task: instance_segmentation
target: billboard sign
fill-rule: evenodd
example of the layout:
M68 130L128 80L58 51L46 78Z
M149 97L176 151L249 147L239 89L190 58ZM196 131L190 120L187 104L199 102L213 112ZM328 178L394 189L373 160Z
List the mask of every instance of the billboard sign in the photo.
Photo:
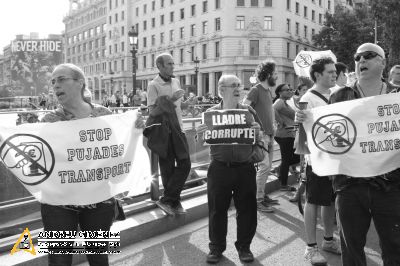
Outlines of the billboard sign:
M16 40L11 43L11 79L13 89L23 95L38 95L43 92L48 92L49 88L49 82L54 67L62 62L62 41L59 39L25 39L23 40Z

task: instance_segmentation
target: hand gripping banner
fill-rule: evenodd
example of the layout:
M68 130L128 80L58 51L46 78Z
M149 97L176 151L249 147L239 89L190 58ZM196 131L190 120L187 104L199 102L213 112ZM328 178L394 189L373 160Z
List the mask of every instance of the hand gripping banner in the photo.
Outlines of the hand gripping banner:
M369 177L387 173L400 167L400 93L383 95L338 103L311 109L309 115L310 119L303 123L307 133L307 142L310 152L313 171L320 176L343 174L355 177Z
M127 192L132 195L148 192L150 184L150 163L149 156L143 144L142 130L135 128L137 111L130 111L122 114L51 123L24 124L20 126L0 127L0 160L40 202L55 205L82 205L91 204L103 201L120 193Z

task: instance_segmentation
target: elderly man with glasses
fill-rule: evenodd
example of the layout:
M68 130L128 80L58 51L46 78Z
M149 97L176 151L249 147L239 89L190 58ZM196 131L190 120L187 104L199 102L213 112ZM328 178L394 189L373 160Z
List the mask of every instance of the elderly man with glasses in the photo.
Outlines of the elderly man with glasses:
M372 219L379 237L380 244L382 251L382 257L384 265L400 265L400 168L379 176L372 176L366 179L343 175L334 176L333 185L336 195L336 207L339 219L342 255L342 262L344 266L362 266L367 265L364 247L366 243L366 239ZM386 85L381 78L386 62L384 50L380 46L370 43L365 43L358 47L354 57L357 80L351 87L345 87L332 94L330 98L331 103L378 95L386 93ZM296 115L300 123L308 118L305 112L299 111ZM367 162L360 161L360 167Z
M235 246L239 254L239 257L242 262L250 262L254 260L254 256L250 250L250 245L255 234L257 225L256 177L256 172L254 164L250 160L252 153L252 145L210 145L211 162L208 170L207 181L209 216L209 234L210 242L209 244L210 252L207 257L207 263L215 263L219 262L226 247L227 225L227 213L233 196L237 213L236 217L237 221L237 239ZM252 114L256 116L255 111L249 106L239 103L240 99L240 93L243 88L238 78L233 75L222 75L218 83L218 91L223 100L217 105L207 110L236 109L249 109ZM253 122L252 127L255 131L257 138L260 130L260 126L257 122ZM198 133L204 132L207 127L203 124L198 127Z

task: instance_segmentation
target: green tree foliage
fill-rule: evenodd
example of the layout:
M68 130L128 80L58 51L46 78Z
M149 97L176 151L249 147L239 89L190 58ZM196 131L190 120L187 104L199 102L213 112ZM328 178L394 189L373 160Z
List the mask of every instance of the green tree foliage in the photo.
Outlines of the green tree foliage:
M313 40L317 47L322 50L331 50L336 56L338 61L344 63L349 66L350 69L354 69L354 63L353 56L358 46L366 42L374 42L374 21L366 6L354 10L350 10L340 5L336 5L334 14L326 13L324 25L318 34L314 35Z
M388 52L388 60L387 65L389 69L396 64L400 64L400 0L369 0L370 10L372 14L377 20L378 28L378 32L383 32L383 40L378 38L378 45L382 40L385 45L382 45L386 52Z

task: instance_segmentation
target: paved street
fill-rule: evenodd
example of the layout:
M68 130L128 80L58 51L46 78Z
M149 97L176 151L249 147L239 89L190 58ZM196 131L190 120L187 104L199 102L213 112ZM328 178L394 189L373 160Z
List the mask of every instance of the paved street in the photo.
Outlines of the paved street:
M303 256L305 245L305 235L302 217L298 211L297 206L288 201L289 194L282 192L276 192L271 195L279 200L281 205L277 205L275 214L259 214L257 232L251 247L256 259L251 265L283 265L288 266L293 265L300 266L309 264L304 261ZM132 245L123 249L121 254L110 256L111 265L122 266L141 265L145 266L154 265L206 265L205 260L208 249L208 219L204 218L178 229ZM233 208L229 213L229 228L227 241L228 245L222 260L218 265L242 265L238 258L234 245L236 233L235 226L235 212ZM366 250L369 266L383 265L379 255L380 250L375 230L371 229L368 236L368 241ZM328 265L337 266L341 265L339 256L323 253L328 261ZM322 235L322 227L318 228L318 241L320 245ZM89 265L85 263L80 265Z

